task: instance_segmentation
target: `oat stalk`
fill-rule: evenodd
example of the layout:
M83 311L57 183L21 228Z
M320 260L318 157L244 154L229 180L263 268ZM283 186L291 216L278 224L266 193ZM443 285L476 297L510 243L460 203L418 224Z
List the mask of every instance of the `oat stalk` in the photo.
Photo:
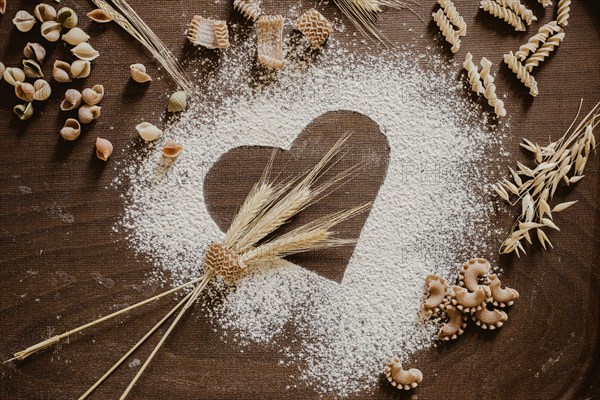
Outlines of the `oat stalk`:
M573 128L581 110L583 99L579 106L578 112L569 128L559 140L552 142L546 146L542 146L527 139L523 139L522 147L532 153L535 159L535 166L531 168L517 161L517 169L509 168L510 178L497 183L493 187L497 194L511 205L521 204L521 212L512 227L510 234L501 246L500 252L506 254L515 252L517 256L525 252L523 241L533 244L532 235L536 237L545 250L548 246L553 247L544 229L560 230L553 220L553 214L559 213L574 205L577 201L564 202L551 207L550 203L560 185L569 185L579 182L584 176L585 167L591 153L597 147L593 130L600 122L600 102Z

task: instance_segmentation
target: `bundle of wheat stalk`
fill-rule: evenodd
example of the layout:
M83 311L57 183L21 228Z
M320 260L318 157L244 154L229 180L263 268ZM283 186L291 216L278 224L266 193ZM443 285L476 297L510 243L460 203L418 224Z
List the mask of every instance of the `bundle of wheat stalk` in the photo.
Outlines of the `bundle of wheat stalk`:
M348 151L347 139L351 136L345 133L313 168L301 175L280 183L275 183L269 178L275 152L268 163L260 179L253 187L231 223L223 242L211 244L204 257L201 276L187 283L136 304L44 341L17 353L8 361L21 360L76 333L182 289L195 285L172 309L79 398L83 400L107 378L139 347L174 314L178 312L173 321L120 398L125 398L184 314L195 302L213 278L220 276L227 282L235 281L249 269L272 264L289 255L315 250L355 244L356 240L337 238L331 229L342 222L369 210L370 203L366 203L347 210L343 210L315 220L279 236L269 237L279 228L297 214L354 176L362 166L357 164L332 177L318 181L328 169L340 160Z
M194 90L194 86L184 71L182 66L177 60L172 53L151 29L125 0L111 0L114 7L105 0L92 0L95 5L112 17L114 21L144 46L165 69L182 89L186 91L189 96L193 95Z
M411 9L408 3L398 0L333 0L338 7L350 20L363 35L367 37L372 37L385 44L389 41L384 36L375 25L383 6L387 6L396 9L408 9L423 21L416 12ZM415 5L420 5L415 1L410 1Z
M531 169L518 161L517 170L509 168L512 180L505 179L494 186L496 193L503 199L513 206L521 202L521 213L513 225L510 236L502 243L500 251L505 254L514 252L519 256L520 252L525 253L523 245L524 240L532 245L532 235L535 230L535 235L544 249L553 246L543 229L548 228L560 230L553 220L553 214L561 212L573 205L578 201L564 202L551 207L550 202L561 182L567 185L574 184L582 179L585 167L592 150L595 150L596 144L593 130L600 122L600 101L580 122L577 127L573 128L581 109L581 104L573 122L567 131L560 139L543 147L526 139L520 145L535 156L535 168Z

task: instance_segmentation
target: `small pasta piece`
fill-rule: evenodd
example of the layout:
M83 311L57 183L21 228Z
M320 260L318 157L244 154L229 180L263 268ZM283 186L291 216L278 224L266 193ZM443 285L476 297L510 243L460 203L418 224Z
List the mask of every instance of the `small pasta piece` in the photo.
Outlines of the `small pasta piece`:
M554 51L556 47L560 45L565 36L564 30L552 36L531 56L526 60L525 65L528 72L530 72L548 57L550 53Z
M525 25L522 19L516 14L508 8L504 7L493 0L483 0L480 4L480 8L492 15L498 18L503 20L512 26L517 31L525 31L526 29Z
M438 0L439 5L442 7L448 19L452 24L458 28L457 32L458 36L465 36L467 32L467 25L463 18L459 14L454 4L451 0Z
M559 0L558 4L557 19L557 23L562 27L566 27L568 24L569 14L570 10L571 0Z
M202 46L211 49L224 49L229 47L229 39L228 28L225 21L216 20L205 18L196 14L190 23L188 35L188 39L192 44Z
M262 0L234 0L233 4L234 8L246 18L252 22L256 22L262 13L261 4Z
M463 65L468 74L469 82L473 91L479 95L484 93L484 89L481 81L481 77L478 71L478 67L474 64L472 60L473 58L470 52L468 52L465 57L465 61L464 61Z
M551 0L538 0L538 4L539 3L545 8L553 4Z
M506 110L504 107L504 102L498 98L496 92L496 88L494 83L494 79L490 73L492 62L485 57L483 57L480 62L482 67L481 76L483 80L485 89L484 95L487 100L489 105L494 108L495 113L498 117L502 117L506 116Z
M504 61L521 82L530 90L529 94L534 97L539 94L538 86L536 81L534 77L529 74L525 67L516 57L512 51L504 55Z
M535 53L540 46L552 35L556 33L560 32L561 28L556 21L552 21L546 24L545 24L539 28L538 33L533 36L529 39L527 43L523 44L515 54L515 55L520 61L524 61L530 53Z
M283 56L283 31L284 19L282 15L270 16L263 15L258 19L257 28L258 63L267 68L280 70L285 68L285 62Z
M533 13L532 9L529 9L518 0L497 0L495 1L504 7L511 9L513 12L525 21L527 25L531 25L532 22L537 21L537 17Z
M437 12L432 14L433 19L436 23L445 39L448 43L452 44L451 52L455 53L459 50L461 42L459 36L444 13L442 9L439 9Z

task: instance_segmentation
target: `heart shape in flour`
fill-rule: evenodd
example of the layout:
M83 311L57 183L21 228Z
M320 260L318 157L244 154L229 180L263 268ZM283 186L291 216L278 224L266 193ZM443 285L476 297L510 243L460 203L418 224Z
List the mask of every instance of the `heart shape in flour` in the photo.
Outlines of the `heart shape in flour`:
M300 174L315 164L346 131L354 133L348 141L350 151L329 169L322 179L335 175L359 162L363 166L358 174L302 212L275 233L282 233L325 215L370 201L374 201L387 172L390 149L387 139L373 120L359 113L348 111L327 112L313 120L294 141L290 149L278 151L273 164L272 175L279 180ZM204 184L204 197L209 212L222 231L226 231L233 217L254 184L259 179L272 152L272 148L261 146L245 146L235 148L221 156L207 173ZM290 261L331 280L341 282L355 247L351 246L310 252L288 257ZM364 213L335 227L338 238L358 238L369 214Z

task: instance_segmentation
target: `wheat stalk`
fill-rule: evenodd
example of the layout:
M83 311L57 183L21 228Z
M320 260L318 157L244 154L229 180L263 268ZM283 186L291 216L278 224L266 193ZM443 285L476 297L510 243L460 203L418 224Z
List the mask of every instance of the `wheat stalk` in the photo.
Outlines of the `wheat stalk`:
M561 212L574 205L577 201L563 202L551 208L550 202L561 182L567 185L574 184L582 179L585 167L592 150L595 150L596 142L593 130L600 122L600 102L596 104L577 126L573 129L581 110L582 100L575 118L563 136L558 140L543 147L524 138L521 146L535 156L535 168L530 168L517 161L517 169L509 168L511 177L495 184L493 188L499 196L513 206L521 202L521 213L513 225L510 234L501 246L500 251L505 254L514 252L519 256L520 252L525 253L523 239L532 245L532 234L534 230L538 240L544 249L553 246L543 229L548 228L556 230L560 230L553 220L553 214Z

